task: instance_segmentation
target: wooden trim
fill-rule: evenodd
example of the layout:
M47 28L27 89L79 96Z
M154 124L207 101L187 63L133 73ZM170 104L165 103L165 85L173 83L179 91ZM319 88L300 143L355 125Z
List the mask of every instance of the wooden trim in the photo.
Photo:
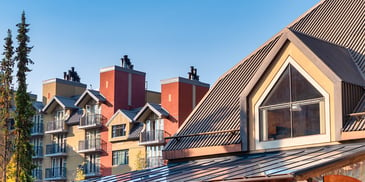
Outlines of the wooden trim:
M364 116L365 114L365 112L359 112L357 113L351 113L347 115L353 117L360 116Z
M233 134L235 132L240 131L240 129L235 129L231 130L227 130L219 131L208 132L200 133L185 135L177 136L165 137L165 139L171 139L175 138L179 139L180 138L191 137L196 136L209 135L223 133L231 133Z
M350 132L342 132L341 135L341 139L339 140L346 140L361 139L365 139L365 131L352 131Z
M231 144L233 145L215 146L210 147L194 148L184 149L180 150L170 151L162 151L163 155L163 157L165 160L176 159L180 159L182 158L204 156L211 155L228 153L239 152L241 151L241 144Z

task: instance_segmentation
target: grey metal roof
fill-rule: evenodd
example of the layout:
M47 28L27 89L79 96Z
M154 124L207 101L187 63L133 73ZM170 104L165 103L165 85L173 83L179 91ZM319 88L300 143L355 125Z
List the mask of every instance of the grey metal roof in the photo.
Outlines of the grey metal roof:
M77 105L76 107L75 104L76 100L80 97L78 96L74 96L69 98L67 97L58 96L54 96L42 110L43 112L47 112L48 109L54 107L55 105L53 104L58 104L65 109L78 109Z
M85 98L87 96L91 97L93 99L97 102L99 102L103 103L107 101L106 99L99 91L95 90L88 89L84 91L84 92L78 99L75 103L76 107L77 106L83 107L83 105L80 105Z
M79 110L74 110L71 114L67 121L66 120L66 124L72 125L75 124L79 124L80 122L80 120L83 114L83 110L81 109L77 109Z
M269 180L278 176L297 177L302 174L327 166L333 166L344 161L350 160L356 156L365 156L365 144L361 143L356 144L343 144L326 146L292 150L272 152L266 152L255 154L249 154L238 156L221 157L204 159L182 162L171 163L165 166L145 170L137 171L91 179L85 181L115 182L116 181L220 181L237 180L241 181L262 179Z
M292 32L317 55L333 72L337 74L338 77L343 81L353 84L363 86L365 85L365 81L362 74L360 70L354 61L350 52L347 48L325 41L294 31Z
M132 127L129 132L128 139L139 139L140 134L143 128L143 123L137 122L133 122L132 125Z
M44 104L42 102L38 101L34 101L33 103L32 101L32 106L39 112L41 112L42 108L43 110Z
M365 129L365 115L361 115L357 117L350 117L346 122L342 130L343 132L360 131L364 131ZM355 107L354 112L355 113L360 113L365 112L365 93L360 100L358 105Z
M340 77L346 81L357 84L364 85L363 81L365 73L365 48L364 13L365 5L364 0L325 0L320 2L313 8L287 27L292 31L319 57ZM270 40L222 76L214 85L190 116L179 129L177 136L181 136L199 133L228 130L240 129L240 94L256 72L265 58L279 40L280 34ZM164 149L168 151L211 146L216 146L242 143L238 132L235 136L220 134L188 137L176 139L171 139ZM341 70L341 64L330 62L334 56L329 57L320 51L324 49L327 53L335 50L341 53L334 53L345 59L344 66L348 71L360 70L349 75L343 70ZM348 50L357 67L350 63L349 55L344 50ZM353 75L358 75L358 78L354 78ZM335 59L342 62L343 61L336 58ZM319 46L315 44L319 42Z
M128 110L124 110L124 109L120 111L123 112L125 115L126 116L131 120L129 121L133 121L134 117L136 116L139 111L140 113L141 108L134 108L136 109Z
M180 136L198 133L202 133L216 131L240 129L240 95L243 89L248 83L261 64L264 59L279 39L281 36L277 36L257 51L237 65L225 75L220 78L207 94L205 98L200 103L190 117L179 130L176 136ZM196 148L210 146L214 146L235 144L239 144L241 141L239 132L235 132L235 134L224 133L200 136L195 136L178 139L180 140L173 139L166 145L165 150L177 150L189 148Z
M159 104L151 103L146 103L145 106L140 109L140 110L133 119L134 121L138 121L143 114L148 110L152 111L154 113L160 117L166 117L170 114Z

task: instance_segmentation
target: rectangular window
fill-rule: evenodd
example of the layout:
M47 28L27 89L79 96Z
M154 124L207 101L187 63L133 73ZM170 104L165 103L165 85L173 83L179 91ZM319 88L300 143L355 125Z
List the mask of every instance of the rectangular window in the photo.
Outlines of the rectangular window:
M112 138L116 137L125 136L126 136L126 124L122 124L120 125L116 125L112 126Z
M128 150L122 150L118 151L113 151L112 154L112 165L115 166L120 165L124 165L128 164L129 159L128 159L129 157Z

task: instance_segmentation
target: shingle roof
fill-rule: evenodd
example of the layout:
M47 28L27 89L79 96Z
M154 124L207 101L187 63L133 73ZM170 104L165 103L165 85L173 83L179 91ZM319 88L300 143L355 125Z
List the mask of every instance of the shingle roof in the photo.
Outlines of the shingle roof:
M195 160L187 162L180 162L170 163L169 165L156 168L138 171L86 180L85 181L146 181L220 181L237 180L241 181L259 179L263 179L269 180L278 176L292 178L305 173L316 170L318 167L333 166L339 163L353 159L355 156L359 157L365 155L365 144L360 143L356 144L343 144L292 150L273 152L266 152L255 154L250 154L239 156L235 156L223 157Z
M84 92L75 103L76 107L77 106L83 107L83 105L80 106L80 105L85 98L87 96L91 97L93 99L97 102L99 102L103 103L107 101L106 99L99 91L95 90L88 89L84 91ZM85 105L85 102L84 103Z
M338 71L338 76L348 82L363 85L365 70L365 47L364 14L365 4L363 0L351 0L347 1L339 0L324 0L305 14L293 22L288 28L292 31L319 57L334 71ZM220 78L206 95L190 116L184 123L176 135L181 136L200 133L227 130L240 129L240 95L243 90L256 72L265 58L279 40L281 34L279 33L249 56L239 63ZM211 146L216 146L242 143L238 132L235 136L219 134L189 137L169 140L170 141L164 149L168 151ZM335 50L341 52L338 55L345 59L345 68L350 71L361 70L347 76L339 64L329 62L329 58L321 52L323 48L327 52ZM351 56L357 67L356 69L349 61ZM318 47L317 42L326 47ZM350 52L350 56L346 53L346 49ZM355 78L352 76L359 75Z
M57 104L58 104L65 109L78 109L77 105L76 107L75 104L76 100L80 97L78 96L74 96L69 98L67 97L58 96L54 96L49 102L42 110L43 112L47 112L47 111L52 105Z

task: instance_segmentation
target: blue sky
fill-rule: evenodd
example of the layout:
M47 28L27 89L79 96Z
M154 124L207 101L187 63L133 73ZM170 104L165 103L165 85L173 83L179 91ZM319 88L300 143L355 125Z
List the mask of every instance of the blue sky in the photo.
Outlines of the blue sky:
M64 72L69 70L73 66L81 77L81 81L94 89L99 89L99 72L100 68L116 65L120 65L120 59L125 53L129 56L136 70L145 72L149 90L160 91L160 80L179 76L186 77L190 66L196 66L201 81L212 85L219 77L290 23L320 1L318 0L257 0L253 1L243 0L82 0L26 0L16 0L8 1L2 0L0 4L0 45L4 45L4 39L8 28L12 30L14 40L16 35L16 24L20 22L20 14L24 9L30 28L29 34L31 41L29 45L34 47L29 57L36 63L31 66L32 72L28 74L29 91L36 94L41 95L42 81L53 78L62 78Z

